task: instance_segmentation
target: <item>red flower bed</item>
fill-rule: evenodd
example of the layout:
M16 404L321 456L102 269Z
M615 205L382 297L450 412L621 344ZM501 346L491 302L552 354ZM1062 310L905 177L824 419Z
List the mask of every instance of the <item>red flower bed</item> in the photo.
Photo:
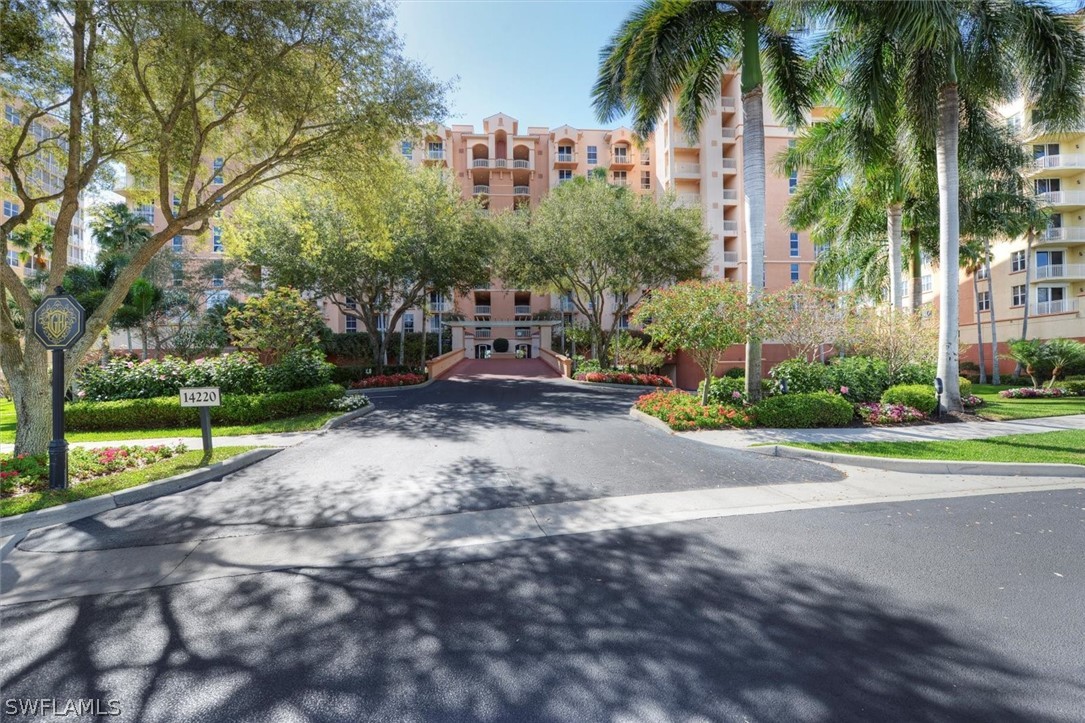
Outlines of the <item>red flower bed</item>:
M401 374L381 375L371 376L352 383L351 387L357 389L404 386L421 384L426 381L425 375L410 373L399 373Z
M675 431L685 431L703 429L716 429L753 426L753 421L749 414L741 408L717 404L701 405L696 397L681 391L658 391L641 396L635 403L636 409L664 421Z
M673 386L671 380L664 376L653 374L640 374L615 371L577 373L575 380L597 383L610 383L634 385L669 387Z

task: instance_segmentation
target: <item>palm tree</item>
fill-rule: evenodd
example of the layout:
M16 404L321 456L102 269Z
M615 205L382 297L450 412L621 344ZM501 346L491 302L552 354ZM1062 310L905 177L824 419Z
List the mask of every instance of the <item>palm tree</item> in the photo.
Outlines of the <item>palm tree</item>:
M949 411L962 410L958 380L959 267L960 238L958 149L962 119L984 115L997 103L1022 95L1034 108L1033 123L1053 128L1071 126L1081 117L1082 86L1085 79L1085 41L1069 17L1031 0L884 0L880 2L825 2L819 7L830 32L820 44L818 78L839 77L841 91L851 99L850 107L866 109L874 119L887 119L902 108L917 137L934 139L939 195L939 253L942 265L938 373L945 383L944 404Z
M689 136L695 136L709 111L720 99L722 73L739 66L744 129L742 142L749 300L756 301L765 286L765 163L763 99L767 87L774 114L798 126L812 99L807 68L795 37L788 31L799 21L789 4L767 0L730 0L726 2L700 2L696 0L647 0L626 19L602 51L599 74L593 90L594 107L599 118L606 123L630 111L634 130L646 138L671 100L676 102L676 115ZM761 341L752 337L746 341L746 390L749 400L760 399Z

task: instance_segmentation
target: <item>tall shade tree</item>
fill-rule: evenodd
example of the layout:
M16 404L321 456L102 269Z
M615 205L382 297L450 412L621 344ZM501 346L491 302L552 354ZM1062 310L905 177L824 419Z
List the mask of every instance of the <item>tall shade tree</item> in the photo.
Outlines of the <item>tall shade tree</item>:
M129 191L134 201L154 204L161 215L161 227L135 250L87 321L87 334L68 353L68 370L75 369L153 257L173 236L205 234L212 215L262 185L374 146L383 147L442 112L443 88L403 55L392 25L392 8L383 1L227 3L210 0L162 3L145 0L29 0L4 6L3 102L18 109L17 123L0 123L0 164L21 209L0 225L0 256L7 252L10 235L41 210L55 216L48 287L59 285L67 269L67 245L82 193L97 182L107 183L107 169L123 162L132 180ZM46 350L26 330L17 328L7 296L24 319L32 314L36 302L11 268L0 264L0 366L11 384L18 420L15 449L20 453L45 453L51 424L50 391ZM18 37L8 38L8 27L19 28Z
M709 238L703 227L699 211L680 206L671 195L658 199L638 195L625 187L608 184L604 177L576 178L555 188L531 214L511 214L501 220L503 229L499 269L501 276L521 287L569 295L576 309L587 322L596 358L608 364L610 342L622 318L629 314L649 288L699 277L706 262Z
M746 250L749 295L752 303L763 293L765 282L765 158L763 97L767 87L775 116L797 125L803 121L803 111L811 105L811 92L806 65L791 27L798 22L793 5L769 0L706 2L695 0L647 0L627 18L601 53L601 63L593 94L596 113L604 123L631 111L635 131L646 137L668 104L674 98L677 117L688 134L695 137L711 108L719 102L722 73L739 66L743 116L743 185L745 194ZM760 399L761 341L756 336L746 340L746 389L749 400Z
M885 0L881 2L821 2L822 23L828 30L817 44L818 65L814 75L819 82L832 81L851 107L881 121L904 109L904 119L918 138L933 138L939 194L939 252L941 267L938 372L946 387L942 402L949 411L962 411L958 380L959 362L958 331L959 323L960 179L958 154L962 118L983 118L997 103L1021 96L1033 109L1033 124L1054 129L1072 125L1081 118L1083 81L1085 77L1085 40L1071 19L1045 4L1031 0Z
M375 365L383 369L388 331L396 328L406 311L424 306L429 292L465 292L489 280L495 235L492 223L474 201L465 201L453 180L435 168L411 169L401 158L383 157L358 168L346 166L322 181L297 182L263 190L240 206L229 222L225 239L227 252L266 269L269 283L289 285L333 302L346 317L357 318L369 337Z

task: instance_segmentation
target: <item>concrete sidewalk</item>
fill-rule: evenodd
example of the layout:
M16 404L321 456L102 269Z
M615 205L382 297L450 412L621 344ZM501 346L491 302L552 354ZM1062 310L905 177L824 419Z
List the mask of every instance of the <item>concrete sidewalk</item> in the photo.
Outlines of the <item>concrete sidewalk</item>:
M1085 481L1079 479L908 474L841 466L847 477L841 482L815 482L694 490L613 497L312 528L288 529L255 534L236 534L168 544L60 552L35 552L18 549L18 540L6 541L9 551L0 567L0 605L118 592L300 567L332 567L355 561L435 550L719 517L898 501L1069 489L1085 489Z
M875 427L822 429L774 429L758 428L746 430L714 430L678 433L679 436L716 446L731 448L745 448L755 444L797 442L811 443L834 442L869 442L945 441L979 439L1020 434L1032 434L1056 431L1085 429L1085 414L998 422L969 422L893 427Z

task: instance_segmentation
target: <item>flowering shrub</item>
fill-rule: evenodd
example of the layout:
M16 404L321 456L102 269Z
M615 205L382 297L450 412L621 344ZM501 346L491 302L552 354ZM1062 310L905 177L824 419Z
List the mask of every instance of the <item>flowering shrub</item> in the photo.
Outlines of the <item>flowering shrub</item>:
M612 371L599 371L583 372L576 374L575 379L579 381L584 381L598 383L612 383L634 385L672 387L673 385L670 379L661 375Z
M970 395L966 396L962 396L962 402L963 406L968 407L974 407L982 405L984 403L983 399L975 395Z
M666 422L673 430L682 431L752 426L752 420L746 411L733 406L714 404L702 406L695 397L687 393L675 390L667 392L657 391L641 396L635 403L635 409Z
M352 383L351 387L357 389L384 387L404 386L420 384L426 381L426 377L422 374L408 373L400 374L380 375L368 377Z
M904 384L891 387L883 393L880 401L884 405L900 405L912 408L929 415L935 411L937 404L936 395L932 385L922 384Z
M344 411L352 411L366 407L370 405L370 400L364 395L346 395L333 401L329 404L330 409Z
M266 391L266 373L256 356L250 353L241 352L190 362L168 356L161 360L145 360L141 362L127 358L113 358L104 367L90 366L81 369L77 380L80 388L79 398L88 401L107 401L123 399L140 399L177 395L180 387L218 386L223 394L248 394Z
M75 484L133 469L141 468L186 452L186 445L179 444L175 446L164 445L107 447L91 449L73 447L69 452L69 471L70 481ZM0 457L0 495L5 497L45 490L48 484L48 457L44 455L20 455Z
M857 410L860 417L865 421L873 425L888 425L908 423L925 420L927 415L915 408L900 404L867 403L858 405Z
M1050 388L1028 387L1017 388L999 391L999 396L1004 398L1019 399L1048 398L1057 398L1065 396L1064 389L1057 387Z

